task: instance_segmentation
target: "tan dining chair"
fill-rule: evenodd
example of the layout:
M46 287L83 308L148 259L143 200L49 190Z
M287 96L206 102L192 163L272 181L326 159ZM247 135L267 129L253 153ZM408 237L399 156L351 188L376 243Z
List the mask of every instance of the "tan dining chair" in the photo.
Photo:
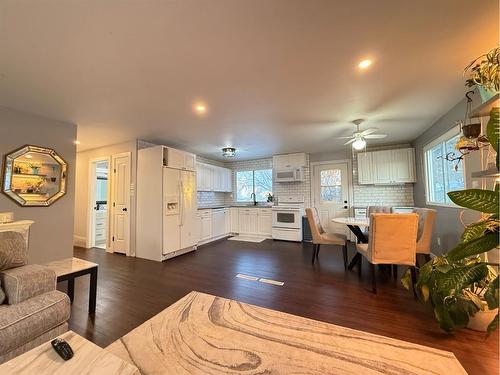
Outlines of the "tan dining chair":
M424 208L416 208L412 211L418 215L418 228L417 237L416 254L423 254L426 262L430 260L432 236L436 217L436 210L432 209Z
M418 216L416 213L402 214L395 214L375 213L370 216L370 225L369 240L367 244L357 244L357 251L369 261L371 269L372 287L373 293L376 293L375 264L394 265L405 265L410 266L413 284L415 283L416 275L415 267L416 261L416 252L418 221ZM359 269L361 269L361 263Z
M347 269L347 237L342 234L336 234L326 233L322 226L320 222L318 213L316 208L306 208L306 213L309 225L311 230L313 247L312 264L314 264L319 255L320 245L335 245L342 246L343 252L344 269Z
M390 206L368 206L367 209L367 217L370 218L371 214L376 213L392 213L392 207ZM369 227L365 227L363 231L363 233L367 238L369 235Z

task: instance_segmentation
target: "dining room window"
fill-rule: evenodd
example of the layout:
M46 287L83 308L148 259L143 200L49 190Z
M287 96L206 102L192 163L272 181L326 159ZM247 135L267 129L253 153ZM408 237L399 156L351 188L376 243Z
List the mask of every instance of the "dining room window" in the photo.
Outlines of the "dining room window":
M426 203L432 205L455 206L446 193L452 191L465 189L464 167L463 162L457 163L446 160L446 156L452 153L458 154L454 147L460 136L460 132L459 128L454 128L435 140L424 146L425 171L426 193Z
M252 193L255 193L256 202L266 202L269 194L272 193L272 169L261 169L259 170L236 171L236 200L239 202L249 202L253 201Z

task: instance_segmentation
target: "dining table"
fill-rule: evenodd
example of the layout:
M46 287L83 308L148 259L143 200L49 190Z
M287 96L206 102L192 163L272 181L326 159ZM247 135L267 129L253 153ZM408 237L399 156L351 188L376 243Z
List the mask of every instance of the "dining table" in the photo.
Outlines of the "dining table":
M343 224L347 226L356 237L358 243L368 243L368 239L366 234L361 228L369 228L369 218L365 217L338 217L331 219L331 221L338 224ZM351 270L357 265L361 262L362 258L360 253L356 253L356 254L348 265L348 269Z

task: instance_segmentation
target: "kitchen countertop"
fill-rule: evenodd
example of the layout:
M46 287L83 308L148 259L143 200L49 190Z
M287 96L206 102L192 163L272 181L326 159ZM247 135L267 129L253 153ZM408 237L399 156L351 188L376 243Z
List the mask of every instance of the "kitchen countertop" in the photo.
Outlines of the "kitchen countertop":
M198 210L214 209L231 208L271 208L274 206L270 205L259 205L255 206L251 205L241 205L236 204L232 205L216 206L202 207L198 207Z

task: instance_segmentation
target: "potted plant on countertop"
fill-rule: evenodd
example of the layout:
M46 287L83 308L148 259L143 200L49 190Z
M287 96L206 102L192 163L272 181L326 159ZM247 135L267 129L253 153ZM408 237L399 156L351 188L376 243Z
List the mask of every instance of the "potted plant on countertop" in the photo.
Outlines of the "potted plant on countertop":
M441 329L447 332L453 332L458 328L467 327L477 330L491 332L497 329L499 321L498 311L499 301L499 280L496 268L498 264L487 261L486 253L499 247L499 184L496 183L494 190L478 189L469 189L449 192L448 196L456 205L480 212L481 216L479 220L466 226L459 244L447 253L433 258L421 268L415 288L418 296L424 303L429 303L433 306L435 316ZM487 127L487 137L496 154L496 167L499 168L499 137L500 133L499 118L499 108L493 108L490 113L490 117ZM401 280L404 286L409 290L410 280L410 275L408 271Z

